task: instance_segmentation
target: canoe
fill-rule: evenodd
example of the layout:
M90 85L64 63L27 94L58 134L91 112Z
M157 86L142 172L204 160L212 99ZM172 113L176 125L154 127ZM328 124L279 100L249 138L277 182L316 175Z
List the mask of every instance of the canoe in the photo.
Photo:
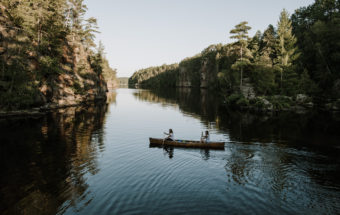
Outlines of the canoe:
M184 140L166 141L168 140L163 141L163 139L155 138L149 138L150 142L150 146L173 146L177 147L196 148L215 149L224 149L225 142L210 142L206 143L198 141L188 140Z

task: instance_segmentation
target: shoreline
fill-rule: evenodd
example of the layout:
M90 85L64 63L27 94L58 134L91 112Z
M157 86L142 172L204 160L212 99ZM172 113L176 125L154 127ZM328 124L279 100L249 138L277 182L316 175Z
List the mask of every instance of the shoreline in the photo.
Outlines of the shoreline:
M53 104L49 103L42 106L28 109L14 110L10 111L6 111L0 110L0 119L15 117L41 117L54 110L64 109L72 107L88 106L89 105L94 104L98 101L106 102L106 98L98 98L98 99L82 101L82 102L74 104L63 104L65 105Z

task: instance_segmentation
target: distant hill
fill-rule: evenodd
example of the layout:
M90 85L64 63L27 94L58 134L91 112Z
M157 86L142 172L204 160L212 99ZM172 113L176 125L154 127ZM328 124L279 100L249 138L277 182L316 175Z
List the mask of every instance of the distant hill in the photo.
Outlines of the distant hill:
M128 82L129 78L127 77L119 77L117 78L118 82L118 86L121 87L127 87L128 86Z

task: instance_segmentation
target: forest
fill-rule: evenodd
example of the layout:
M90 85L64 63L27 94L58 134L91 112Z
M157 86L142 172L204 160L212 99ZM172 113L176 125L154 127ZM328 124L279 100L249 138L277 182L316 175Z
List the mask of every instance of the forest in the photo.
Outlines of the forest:
M107 89L106 82L116 80L116 71L111 69L105 56L103 45L95 45L95 34L99 33L96 19L92 17L86 18L87 7L82 0L1 0L0 5L0 110L6 111L45 106L57 107L78 104L85 101L105 98Z
M257 107L261 109L286 109L299 104L307 108L318 106L331 110L339 110L340 104L340 0L317 0L312 4L306 7L298 8L291 16L284 8L279 16L279 20L275 27L272 23L262 32L258 31L251 38L248 33L251 28L246 21L239 23L229 33L230 38L233 42L229 44L223 44L211 45L195 56L184 59L178 64L147 68L135 72L129 80L130 85L145 88L176 87L198 87L210 89L219 92L224 98L224 102L229 106Z

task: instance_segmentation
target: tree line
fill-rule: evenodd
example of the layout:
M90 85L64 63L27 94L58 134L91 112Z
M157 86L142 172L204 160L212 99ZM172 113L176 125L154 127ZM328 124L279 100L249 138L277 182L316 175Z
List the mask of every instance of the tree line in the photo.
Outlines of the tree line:
M98 31L97 20L93 17L85 19L87 8L83 0L1 0L0 6L0 109L20 109L40 105L44 103L53 101L57 90L56 87L62 83L56 79L66 79L67 75L71 76L71 80L65 85L70 85L72 92L75 96L84 94L102 83L103 75L115 78L115 71L110 69L101 47L97 48L94 41L95 35ZM49 93L42 90L46 88L51 88Z
M194 57L184 59L178 65L175 73L155 67L148 69L138 71L129 79L148 87L165 86L156 83L164 81L160 75L166 72L172 74L171 81L175 80L177 86L205 87L216 90L227 97L236 94L242 97L240 93L244 87L251 85L258 96L272 97L276 95L294 97L299 94L305 94L323 100L327 99L334 100L339 99L340 95L340 44L340 4L338 0L316 0L313 4L298 9L290 16L286 10L281 11L277 25L269 25L263 32L257 31L253 37L249 36L248 32L251 28L247 22L241 22L230 31L230 38L235 41L226 45L219 44L210 46ZM138 80L134 78L143 73L143 78ZM171 80L167 75L167 80ZM150 77L153 80L151 84Z

